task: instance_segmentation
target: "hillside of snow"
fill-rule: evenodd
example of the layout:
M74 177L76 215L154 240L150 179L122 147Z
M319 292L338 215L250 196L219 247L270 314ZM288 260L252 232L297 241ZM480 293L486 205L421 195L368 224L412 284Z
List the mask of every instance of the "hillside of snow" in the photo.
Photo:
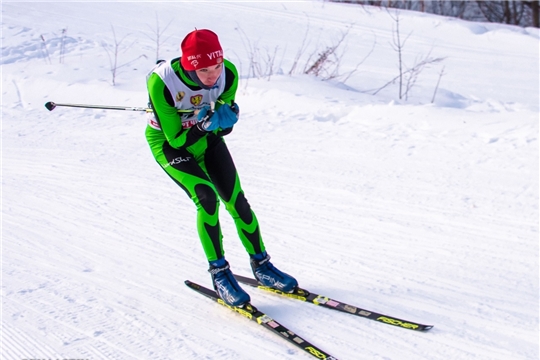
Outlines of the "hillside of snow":
M242 77L237 95L242 117L226 140L234 159L247 197L260 222L267 249L277 267L295 276L303 287L362 308L435 326L430 332L419 333L347 315L247 288L256 307L338 359L471 359L530 360L539 358L539 146L539 29L480 23L405 11L398 13L404 64L410 67L425 56L444 59L422 70L406 99L399 99L398 82L384 86L398 75L395 14L376 8L314 1L300 2L2 2L2 321L0 358L7 360L36 359L308 359L312 357L257 325L196 294L183 284L186 279L211 287L208 266L195 228L195 208L189 197L156 165L144 137L146 114L137 112L58 107L50 113L43 105L47 102L146 107L145 77L157 59L178 57L180 40L194 28L210 28L219 35L226 56L237 65ZM301 72L320 52L343 37L338 78L326 81ZM232 220L222 206L221 219L227 258L236 274L250 275L249 259L237 237ZM118 66L114 87L111 68L116 45ZM254 55L258 65L267 76L254 77ZM156 33L161 34L158 55Z

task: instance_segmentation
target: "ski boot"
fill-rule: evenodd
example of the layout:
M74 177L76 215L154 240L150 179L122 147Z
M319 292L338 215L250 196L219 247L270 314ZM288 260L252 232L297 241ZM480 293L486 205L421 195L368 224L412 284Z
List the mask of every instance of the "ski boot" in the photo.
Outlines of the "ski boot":
M231 271L228 262L223 258L218 259L218 260L210 262L210 266L209 271L212 277L214 288L222 300L228 305L236 307L241 307L250 301L250 296L241 288Z
M255 279L262 285L268 287L287 293L291 293L297 288L298 284L297 280L293 277L277 269L270 261L270 256L265 252L258 254L250 255L250 262Z

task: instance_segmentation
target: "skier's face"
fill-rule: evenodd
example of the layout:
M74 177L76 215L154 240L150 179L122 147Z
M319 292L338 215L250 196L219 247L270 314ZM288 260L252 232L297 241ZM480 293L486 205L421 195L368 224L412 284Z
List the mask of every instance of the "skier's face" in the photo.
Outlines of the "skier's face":
M196 73L200 81L206 86L212 86L215 84L219 77L221 73L223 64L219 64L217 65L208 67L196 70Z

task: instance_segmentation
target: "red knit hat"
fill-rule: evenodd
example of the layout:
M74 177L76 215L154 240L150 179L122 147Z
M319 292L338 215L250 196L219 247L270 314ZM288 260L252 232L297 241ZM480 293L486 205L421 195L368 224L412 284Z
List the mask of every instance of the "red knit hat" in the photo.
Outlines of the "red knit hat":
M198 30L196 29L185 37L181 44L181 49L182 53L181 62L183 68L188 71L193 71L199 69L208 67L219 64L223 62L223 51L216 34L210 30L204 29Z

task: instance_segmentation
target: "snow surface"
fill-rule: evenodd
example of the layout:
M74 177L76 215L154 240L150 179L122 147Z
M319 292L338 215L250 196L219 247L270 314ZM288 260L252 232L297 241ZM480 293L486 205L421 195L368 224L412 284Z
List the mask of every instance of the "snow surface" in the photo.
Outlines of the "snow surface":
M408 37L403 54L407 67L426 54L446 59L421 72L408 100L399 100L397 83L372 94L397 75L397 53L391 46L396 24L386 11L375 8L323 2L190 2L176 3L124 2L2 2L2 359L306 359L310 356L260 327L195 294L182 283L187 279L211 286L205 258L196 233L194 205L154 162L144 138L146 115L134 112L65 108L46 111L44 102L146 106L145 75L156 59L156 26L163 31L159 57L179 57L179 41L194 28L211 28L219 34L226 56L235 62L243 75L237 99L243 115L227 139L247 196L260 221L267 248L276 266L296 276L303 287L373 311L436 326L428 333L417 333L248 289L256 306L338 359L539 359L539 261L538 212L539 30L482 23L401 11L400 34ZM338 79L326 81L300 73L311 55L335 43L348 28L340 70L343 75L359 67L344 83ZM226 255L236 273L250 275L249 262L227 213L221 209ZM269 80L250 77L250 55L259 54L259 65L275 53L274 71ZM120 69L113 87L108 54L114 43L112 25L118 43ZM440 72L444 71L434 104L432 100ZM299 52L298 71L288 75Z

